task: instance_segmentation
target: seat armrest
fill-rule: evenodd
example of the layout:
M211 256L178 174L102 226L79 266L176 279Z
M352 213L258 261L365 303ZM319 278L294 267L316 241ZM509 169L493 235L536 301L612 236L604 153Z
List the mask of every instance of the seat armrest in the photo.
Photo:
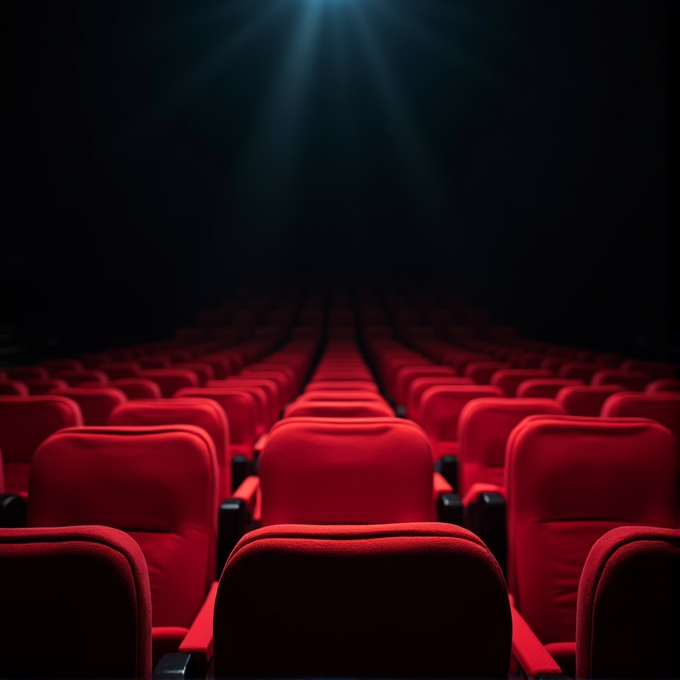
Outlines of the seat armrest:
M197 668L195 659L192 654L180 653L169 653L161 657L153 671L152 680L188 680L202 677Z
M220 575L231 552L241 538L248 530L250 522L250 515L246 501L242 498L234 496L223 501L219 508L218 525L217 570L217 574Z
M458 457L455 455L445 455L435 462L435 471L441 473L442 475L453 488L456 489L458 485Z
M395 411L396 417L404 419L407 418L406 406L404 405L398 405L395 407Z
M445 493L439 495L437 501L437 521L462 526L463 524L463 506L459 495L454 493Z
M213 623L214 605L217 592L218 582L215 582L211 587L204 603L179 648L178 652L193 655L198 672L202 675L206 675L212 660L213 652Z
M22 528L26 526L27 507L24 498L17 494L8 493L0 494L0 528Z
M251 514L254 512L257 494L259 490L260 484L259 476L248 476L233 493L232 497L243 500L246 504L248 510Z
M541 677L564 677L561 669L517 610L512 605L511 610L513 627L512 642L512 653L513 659L519 666L528 679L537 679Z
M467 504L463 503L464 513L464 526L481 538L495 557L504 573L506 573L507 540L506 533L506 506L504 494L495 489L499 488L492 485L479 485L479 487L486 486L488 491L480 488L473 501ZM469 500L470 494L466 494L466 500Z
M256 455L262 452L265 447L269 437L269 433L263 433L257 440L254 446L254 451Z

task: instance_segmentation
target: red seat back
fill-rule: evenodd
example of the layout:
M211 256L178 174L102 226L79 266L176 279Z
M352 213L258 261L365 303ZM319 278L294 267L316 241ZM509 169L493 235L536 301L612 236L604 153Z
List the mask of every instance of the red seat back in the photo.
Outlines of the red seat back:
M394 417L394 412L388 404L374 401L361 400L357 401L343 400L321 401L313 400L307 401L294 402L287 407L285 414L286 418L301 417L320 417L324 418L333 417Z
M567 415L595 417L600 415L602 406L611 395L617 392L624 391L624 388L618 385L599 385L597 386L588 385L584 386L570 386L564 387L557 393L556 398L557 402L563 407Z
M51 394L69 398L79 404L83 417L83 424L89 426L106 425L110 414L117 405L127 402L127 396L120 390L111 386L93 387L71 387L53 390Z

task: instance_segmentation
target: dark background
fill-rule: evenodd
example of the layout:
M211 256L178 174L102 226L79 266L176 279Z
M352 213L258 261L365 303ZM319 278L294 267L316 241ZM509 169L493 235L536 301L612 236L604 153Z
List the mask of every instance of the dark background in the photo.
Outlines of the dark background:
M370 272L378 281L394 271L425 281L436 278L451 282L471 305L488 307L496 324L515 324L529 337L661 359L678 359L676 117L678 2L545 0L226 0L207 2L162 0L2 1L0 320L5 345L28 347L32 355L67 353L163 337L174 327L193 323L197 309L213 306L243 279ZM306 29L313 3L325 3L318 26Z

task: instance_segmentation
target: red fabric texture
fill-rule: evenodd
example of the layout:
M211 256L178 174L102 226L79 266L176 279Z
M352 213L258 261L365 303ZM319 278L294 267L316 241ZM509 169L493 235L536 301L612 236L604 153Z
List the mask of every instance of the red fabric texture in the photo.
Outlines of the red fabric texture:
M25 381L26 380L48 380L50 377L46 368L41 366L19 366L17 367L9 367L4 370L8 379L13 380Z
M171 398L179 389L187 388L198 387L199 383L197 375L191 370L176 368L161 368L159 369L148 369L141 372L140 377L152 380L160 387L163 398Z
M28 520L30 526L58 526L88 524L99 524L123 529L140 545L148 566L153 604L153 626L189 627L197 614L215 577L218 469L213 442L203 429L187 425L150 427L132 427L72 428L59 432L42 444L36 453L31 468L29 489L31 496Z
M214 613L214 650L215 672L218 677L331 677L501 677L508 674L511 645L511 616L504 580L497 563L478 537L460 527L435 523L417 523L385 526L338 527L290 526L269 527L248 533L233 550L220 580Z
M624 391L624 387L617 385L602 385L596 386L588 385L584 386L564 387L557 393L556 398L557 402L564 408L566 414L574 416L582 416L595 417L599 416L604 402L613 394L617 392Z
M123 392L113 387L103 386L101 387L70 387L51 391L52 394L68 398L79 404L82 413L84 425L91 426L105 425L111 413L115 407L126 402L127 398Z
M77 403L64 397L48 395L44 396L14 397L0 397L0 449L3 453L6 490L12 493L26 493L28 489L28 473L33 456L39 445L51 435L61 429L83 424L82 413Z
M121 379L111 380L109 385L118 389L127 395L128 400L153 399L157 399L163 397L159 385L152 380L140 378L131 378L129 379Z
M435 461L447 452L447 446L458 441L458 423L460 415L465 405L472 400L485 397L500 397L504 395L498 387L475 385L444 385L430 387L423 392L420 402L419 413L419 423L425 431L431 443Z
M518 662L528 678L533 678L539 675L559 675L562 671L559 665L546 649L540 642L534 633L513 605L512 607L513 639L512 649L513 655Z
M530 416L522 421L509 436L506 452L505 486L507 501L508 552L508 585L519 610L543 643L575 641L576 597L582 567L593 544L607 531L618 526L639 524L671 527L674 523L676 444L671 434L656 422L640 419L612 419L560 416Z
M223 409L215 401L208 399L177 398L130 402L117 406L109 417L107 425L116 426L135 426L192 425L204 429L214 442L219 470L219 499L225 499L231 495L231 459L229 451L229 424Z
M554 375L547 369L501 369L493 374L490 381L491 385L499 388L506 397L515 397L519 385L526 380L544 378L550 378Z
M57 379L28 379L23 382L28 387L29 395L34 396L45 395L51 393L51 391L57 389L66 388L69 386L65 381Z
M552 400L544 399L513 399L501 397L480 398L468 402L461 411L458 423L459 456L458 479L459 487L457 491L464 497L473 485L481 483L503 486L504 480L506 445L511 432L525 417L538 414L553 415L564 415L562 407Z
M609 397L602 407L601 417L630 417L649 418L655 420L671 431L680 443L680 394L661 392L657 393L619 392Z
M352 381L346 380L348 381L314 381L307 384L304 390L305 393L320 390L363 390L376 393L376 394L380 392L376 384L372 381Z
M517 388L516 397L522 398L554 399L562 387L583 385L583 381L576 379L543 378L541 379L531 379L523 381Z
M254 455L254 445L257 438L257 408L254 396L238 388L207 388L182 389L176 393L176 398L202 398L214 400L223 410L228 421L229 429L230 455L244 455L250 460Z
M680 392L680 380L676 379L657 379L647 385L645 391L649 393L664 392Z
M352 401L348 400L322 401L297 401L288 406L285 412L285 418L304 417L394 417L394 411L385 403L373 401Z
M24 383L16 380L5 380L0 382L0 396L29 396L29 389Z
M206 662L213 658L213 620L214 604L217 592L218 583L213 583L202 607L199 613L181 644L179 648L180 652L200 655Z
M409 421L383 418L297 418L280 420L272 429L259 463L259 473L262 491L262 525L289 523L344 524L426 521L430 520L432 491L432 459L427 438L421 428Z
M208 381L206 387L240 388L252 394L256 400L260 405L261 412L267 416L264 419L263 425L265 432L279 417L283 404L278 384L272 380L264 378L250 377L239 375L220 381ZM265 392L265 402L262 401L262 392Z
M424 392L430 387L441 385L475 385L473 379L469 377L458 377L437 376L433 377L428 377L416 378L409 386L406 404L406 411L407 417L419 423L420 411L420 403Z
M453 368L449 366L404 366L396 373L394 398L397 405L406 405L407 401L409 388L413 381L418 378L442 376L455 378L456 374Z
M587 385L591 381L593 376L599 371L611 368L605 363L579 362L568 362L561 367L558 373L559 378L574 379L578 379L583 380Z
M654 379L676 379L680 370L680 366L669 362L659 362L631 359L627 359L621 363L620 368L626 371L643 371L648 373Z
M489 384L491 377L498 370L513 368L511 364L507 362L479 361L469 363L465 368L464 375L472 379L477 384Z
M578 593L576 649L576 669L578 678L607 678L622 677L671 678L680 677L680 657L677 634L680 629L680 531L648 527L622 527L610 531L597 541L590 552L584 566Z
M105 362L98 365L98 370L104 372L108 377L109 381L114 380L132 378L138 378L142 369L139 363L133 362Z
M85 382L95 382L108 383L108 378L107 374L100 370L92 369L75 369L71 370L61 370L53 373L52 377L63 380L71 387L76 387Z
M643 391L647 384L651 381L651 377L649 373L642 371L634 371L614 370L609 369L599 371L592 376L591 385L597 385L614 384L623 386L626 390Z
M51 529L0 529L0 636L3 652L0 656L0 673L1 677L150 678L152 669L151 648L151 599L148 573L144 557L137 543L120 530L100 526L82 526Z

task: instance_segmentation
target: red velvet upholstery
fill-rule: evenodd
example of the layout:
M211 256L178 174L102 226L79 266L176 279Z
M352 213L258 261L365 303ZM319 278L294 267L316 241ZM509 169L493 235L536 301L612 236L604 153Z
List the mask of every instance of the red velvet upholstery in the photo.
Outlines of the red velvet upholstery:
M413 381L419 378L440 376L449 377L456 377L456 372L451 366L435 366L419 365L417 366L404 366L396 373L394 398L397 405L406 405L407 401L409 388Z
M490 484L503 485L504 479L506 444L512 430L527 416L540 414L551 415L559 415L564 414L562 407L553 400L543 399L513 399L503 397L477 398L467 403L461 411L458 423L459 458L457 493L464 497L474 484Z
M99 524L125 530L140 546L148 564L153 607L154 640L162 640L171 632L172 643L163 645L163 651L177 646L198 613L215 577L218 467L213 442L203 429L187 425L150 427L91 427L73 428L56 433L40 446L34 457L30 472L28 525L45 527L90 524ZM170 626L174 631L161 630Z
M24 383L16 380L5 380L0 382L0 396L29 396L29 389Z
M599 416L605 401L613 394L624 391L624 388L619 385L577 385L573 387L563 387L557 394L555 398L559 404L563 407L566 413L571 416L587 416L592 417Z
M563 365L560 369L558 374L560 378L574 379L578 379L582 380L586 383L590 383L594 375L599 371L610 368L606 363L578 362L570 362Z
M279 421L272 429L259 462L262 497L262 524L302 523L331 524L382 523L412 521L426 521L430 520L433 482L432 459L427 438L421 428L409 421L383 418L296 418Z
M653 393L658 392L680 392L680 380L676 379L658 379L653 381L646 386L645 391Z
M619 392L609 397L603 405L601 415L605 417L636 417L653 419L660 423L672 432L680 443L680 394L667 392L651 393L629 392Z
M394 412L388 404L379 402L362 400L358 401L343 400L323 401L314 400L310 401L297 401L288 406L285 412L285 417L289 418L296 417L320 417L324 418L331 417L394 417Z
M677 379L680 368L678 365L672 363L627 359L620 364L620 369L627 371L642 371L646 372L654 379Z
M215 379L215 372L212 366L206 363L187 362L185 363L180 363L176 364L175 368L181 368L193 371L197 375L200 386L205 386L208 381Z
M489 383L492 376L497 370L513 368L511 364L506 362L488 361L482 362L471 362L465 367L464 376L471 378L476 384L489 384Z
M410 384L407 398L406 409L406 414L409 419L419 422L420 412L420 403L424 392L430 387L441 385L474 385L475 383L471 377L456 377L437 376L429 377L417 378Z
M215 605L214 644L215 673L219 677L507 677L511 645L511 616L503 575L489 551L477 537L460 527L434 523L418 523L397 525L349 527L277 526L248 533L233 551L221 577Z
M133 362L107 362L99 365L97 369L107 374L109 380L113 380L139 377L142 368L139 363Z
M105 425L111 413L115 407L127 401L126 395L119 389L105 385L101 387L71 387L54 390L50 393L68 398L79 404L83 417L83 424L89 426Z
M576 669L578 678L680 678L680 648L677 641L680 628L680 532L667 529L644 527L620 527L607 533L594 544L585 563L578 590L576 653Z
M502 397L503 393L499 388L491 386L475 385L447 385L429 387L423 394L420 401L419 414L419 421L426 433L431 443L433 457L435 461L446 455L458 455L458 423L461 411L466 404L472 400L484 397Z
M161 388L152 380L140 378L130 378L128 379L121 379L111 380L109 383L110 386L115 387L127 395L128 400L151 399L162 398Z
M260 378L240 375L231 377L221 381L208 381L205 387L222 387L231 389L235 388L242 389L252 394L259 404L259 410L265 409L264 413L268 413L268 418L265 419L264 428L266 430L279 418L283 405L279 387L275 381L264 378ZM263 403L261 394L259 390L265 391L266 397Z
M221 500L230 496L232 488L231 471L231 458L229 448L229 424L223 409L213 399L187 398L176 398L129 402L117 406L110 415L107 424L113 426L132 426L191 425L204 429L212 439L215 448L219 470L219 496Z
M76 387L84 382L95 382L108 383L108 378L107 374L100 370L94 369L74 369L70 370L60 370L52 373L52 377L63 380L71 387Z
M80 407L73 401L63 397L47 395L30 397L0 397L0 449L3 453L6 491L25 494L28 489L28 476L32 458L39 445L52 434L63 428L82 425L83 421Z
M576 379L546 378L540 379L531 379L523 381L517 388L516 397L523 398L554 399L562 387L583 385L583 381Z
M361 390L341 390L323 390L306 392L297 397L294 403L305 403L317 401L367 401L372 403L387 404L387 401L379 394L372 392Z
M148 369L141 372L140 377L152 380L159 385L163 398L171 398L179 389L187 388L198 387L199 383L197 375L191 370L176 368L164 368L160 369Z
M137 543L120 530L99 526L81 526L55 529L0 529L0 636L3 652L0 656L0 673L1 677L70 678L151 678L151 599L148 573L144 557Z
M371 381L348 381L316 381L310 382L305 386L304 393L317 390L364 390L379 393L379 389L375 383Z
M491 378L490 385L500 388L506 397L515 397L517 389L522 382L529 379L550 378L555 376L547 369L521 369L502 369L494 373Z
M224 410L229 426L230 456L242 455L251 461L254 455L254 445L257 438L257 407L254 397L250 394L238 388L207 388L180 389L176 394L176 398L203 398L213 400Z
M643 391L648 383L652 381L649 373L642 371L628 371L608 369L596 372L591 379L591 385L600 385L613 384L620 385L629 390Z
M23 382L26 385L31 396L45 395L56 389L67 388L69 384L64 381L59 379L28 379Z
M514 429L507 443L505 480L508 535L508 584L518 609L543 643L574 643L576 621L576 598L582 567L593 544L610 529L624 525L674 526L676 443L670 432L656 422L642 419L612 419L559 416L529 416Z
M605 402L611 395L625 390L620 385L599 385L597 386L587 385L585 386L570 386L562 388L556 395L556 400L564 409L567 415L595 417L600 415L602 407Z

